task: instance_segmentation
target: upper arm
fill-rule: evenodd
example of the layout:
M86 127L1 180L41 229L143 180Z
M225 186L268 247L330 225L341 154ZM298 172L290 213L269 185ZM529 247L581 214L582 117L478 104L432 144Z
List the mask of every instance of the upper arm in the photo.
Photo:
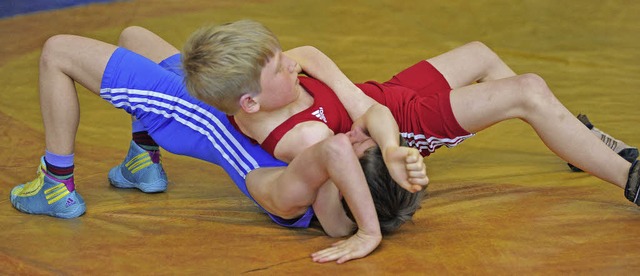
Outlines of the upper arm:
M364 93L354 84L347 77L331 59L322 52L316 48L311 46L302 46L285 52L288 56L298 62L305 73L327 84L336 94L341 102L349 113L351 119L356 119L366 112L369 107L376 102Z

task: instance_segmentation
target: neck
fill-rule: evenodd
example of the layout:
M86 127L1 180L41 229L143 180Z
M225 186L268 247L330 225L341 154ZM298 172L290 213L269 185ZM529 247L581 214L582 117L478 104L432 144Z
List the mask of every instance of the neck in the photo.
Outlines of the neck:
M260 110L257 112L249 113L241 111L234 115L234 118L239 128L244 134L261 143L265 140L268 135L278 126L294 115L310 107L313 103L313 98L300 85L301 92L296 100L280 108L271 110Z

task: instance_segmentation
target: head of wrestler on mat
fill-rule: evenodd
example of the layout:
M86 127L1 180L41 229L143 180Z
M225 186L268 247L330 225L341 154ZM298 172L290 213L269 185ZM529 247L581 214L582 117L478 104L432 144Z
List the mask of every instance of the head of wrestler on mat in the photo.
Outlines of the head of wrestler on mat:
M425 197L426 189L420 191L415 193L410 193L395 182L391 176L383 160L381 149L369 135L366 130L359 127L353 127L347 134L358 157L371 193L380 224L380 227L383 234L387 234L397 229L403 224L411 219L420 206L421 199ZM352 220L354 219L344 198L342 204L348 215ZM401 136L399 136L400 146L408 146L406 140Z
M269 152L279 159L289 163L301 150L335 133L347 133L361 161L381 226L381 232L388 233L398 228L401 224L410 219L420 205L424 192L412 193L397 185L390 175L378 146L364 130L357 129L351 130L352 122L343 106L317 106L322 95L310 92L300 84L299 74L305 68L282 52L280 44L274 34L261 24L250 20L243 20L232 23L202 28L194 33L184 47L183 62L186 86L193 96L234 117L238 127L243 133L257 141ZM334 119L331 109L341 109L344 116ZM329 96L336 98L334 93L325 93ZM316 85L325 85L314 79ZM304 81L313 79L308 77Z

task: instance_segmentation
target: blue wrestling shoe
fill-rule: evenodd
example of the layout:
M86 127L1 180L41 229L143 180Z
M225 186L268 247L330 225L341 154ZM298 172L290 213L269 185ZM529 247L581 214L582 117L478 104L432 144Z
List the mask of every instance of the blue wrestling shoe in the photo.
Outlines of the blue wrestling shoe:
M44 158L41 158L41 163L37 171L37 177L32 181L25 184L21 184L13 188L10 195L10 201L15 208L23 212L31 214L40 214L63 218L74 218L83 214L86 210L86 205L80 194L75 191L75 186L73 177L66 180L60 180L52 177L47 173Z
M155 154L149 152L138 146L135 142L131 141L129 151L124 161L117 166L111 169L108 175L109 182L114 186L118 188L136 188L146 193L154 193L166 191L168 180L160 162L160 154L157 150Z

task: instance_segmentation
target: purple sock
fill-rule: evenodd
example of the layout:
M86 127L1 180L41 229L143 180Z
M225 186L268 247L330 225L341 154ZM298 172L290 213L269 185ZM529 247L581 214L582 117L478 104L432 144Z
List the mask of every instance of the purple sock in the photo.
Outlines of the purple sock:
M159 147L152 137L149 136L146 128L139 120L135 119L132 123L132 140L139 146L145 150L149 152L151 158L153 163L159 163L160 157Z

